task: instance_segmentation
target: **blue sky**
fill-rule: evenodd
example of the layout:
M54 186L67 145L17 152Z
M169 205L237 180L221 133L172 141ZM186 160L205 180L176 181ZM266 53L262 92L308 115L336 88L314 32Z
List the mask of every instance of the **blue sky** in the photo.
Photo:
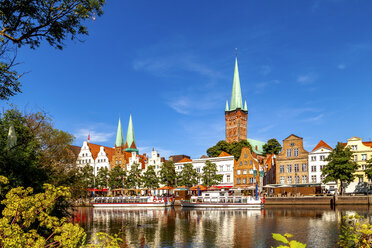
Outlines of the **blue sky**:
M167 157L172 154L187 154L195 158L205 154L206 149L225 137L224 111L226 99L230 100L233 77L235 48L237 47L242 94L248 105L248 137L265 141L273 137L281 141L292 133L304 138L305 149L311 150L322 139L332 146L353 136L357 136L367 140L372 140L371 94L372 90L372 1L323 0L289 1L121 1L107 0L103 16L87 22L90 34L84 42L66 41L66 47L61 51L51 48L45 42L38 50L23 49L19 50L20 71L29 72L22 77L23 93L0 105L4 107L11 103L30 111L44 110L52 116L56 127L75 134L75 145L81 145L90 131L92 143L114 146L118 118L120 115L126 133L130 113L132 113L136 141L141 153L148 152L154 147Z

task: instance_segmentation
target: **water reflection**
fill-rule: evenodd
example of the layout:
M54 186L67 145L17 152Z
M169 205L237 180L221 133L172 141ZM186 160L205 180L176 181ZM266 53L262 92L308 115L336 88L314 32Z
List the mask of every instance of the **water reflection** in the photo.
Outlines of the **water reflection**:
M133 210L115 209L77 208L74 221L79 223L85 228L90 238L95 232L117 233L122 232L121 236L125 242L124 247L269 247L277 244L272 238L271 233L283 233L287 232L295 235L296 240L307 243L309 247L334 247L338 237L343 215L356 213L371 218L370 210L367 206L353 207L343 207L333 210L328 207L276 207L268 206L263 210L223 210L219 209L209 210L172 208L168 209L137 209Z

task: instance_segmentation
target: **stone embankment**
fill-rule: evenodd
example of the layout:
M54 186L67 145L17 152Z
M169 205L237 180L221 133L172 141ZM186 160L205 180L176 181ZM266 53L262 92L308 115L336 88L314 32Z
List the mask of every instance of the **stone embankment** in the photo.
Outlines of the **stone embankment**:
M304 196L302 197L266 197L265 205L332 205L372 205L372 196L339 196L335 197L331 196Z

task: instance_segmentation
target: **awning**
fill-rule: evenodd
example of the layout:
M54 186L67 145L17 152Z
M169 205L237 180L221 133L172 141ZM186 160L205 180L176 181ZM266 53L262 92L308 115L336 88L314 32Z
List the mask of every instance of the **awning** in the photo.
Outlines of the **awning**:
M171 190L176 188L174 188L169 186L165 186L157 189L155 190Z
M198 186L199 188L199 190L202 191L207 190L207 187L203 185L197 185L190 188L191 191L194 191L198 190Z
M232 186L222 186L218 185L215 187L220 188L232 188L234 186L230 185Z

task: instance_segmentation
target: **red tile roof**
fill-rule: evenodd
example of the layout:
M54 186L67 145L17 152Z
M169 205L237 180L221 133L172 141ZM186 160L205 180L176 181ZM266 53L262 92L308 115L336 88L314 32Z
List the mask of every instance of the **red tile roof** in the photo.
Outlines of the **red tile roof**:
M188 158L184 158L177 162L178 163L183 163L188 162L192 162L192 160Z
M224 151L222 151L218 157L220 157L233 156L228 153Z
M362 142L364 145L372 148L372 141L367 141L369 142Z
M321 140L312 151L312 152L320 148L327 148L333 150L333 148L331 147L326 143L322 140Z
M94 160L96 159L100 150L101 145L99 145L91 143L87 143L89 147L90 151L92 154ZM104 147L104 150L109 160L110 162L115 151L115 149L113 148L103 146L101 147Z

